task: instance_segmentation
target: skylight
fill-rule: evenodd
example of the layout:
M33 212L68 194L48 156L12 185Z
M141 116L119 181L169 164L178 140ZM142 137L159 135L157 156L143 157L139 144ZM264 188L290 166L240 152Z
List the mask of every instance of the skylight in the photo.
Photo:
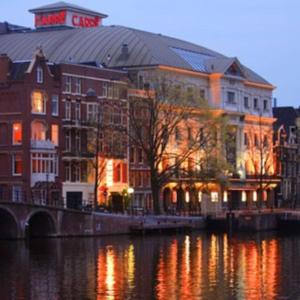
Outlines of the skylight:
M169 48L173 51L181 58L193 68L193 70L203 72L207 72L206 68L204 63L206 59L211 58L212 58L212 56L205 54L200 53L187 50L179 48L171 47Z

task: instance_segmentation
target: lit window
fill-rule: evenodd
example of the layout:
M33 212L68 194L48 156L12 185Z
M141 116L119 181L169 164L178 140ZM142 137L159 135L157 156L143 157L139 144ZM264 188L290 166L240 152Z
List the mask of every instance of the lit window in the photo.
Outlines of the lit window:
M211 192L211 202L218 202L218 192Z
M80 78L75 78L75 93L77 94L81 94L81 87L82 83Z
M247 200L247 196L246 191L242 191L242 197L241 201L244 202L248 201Z
M52 98L52 116L58 116L59 112L59 100L58 95L53 95Z
M67 99L65 102L65 119L67 120L71 120L71 100Z
M68 93L71 93L72 87L72 78L69 76L65 76L67 77L64 77L65 84L64 91Z
M46 112L46 100L45 96L42 92L36 91L32 93L32 113L41 114L45 114Z
M32 140L36 140L41 141L46 140L46 127L44 123L40 121L33 121L31 125L31 138Z
M58 125L54 124L52 125L51 126L51 135L52 143L57 146L58 146L59 142L59 129Z
M22 175L23 169L23 163L22 156L19 154L14 154L13 157L13 175L16 176Z
M186 203L189 203L190 202L190 198L189 191L186 191L185 194L185 199Z
M223 196L223 202L228 202L228 192L226 191L224 191Z
M257 191L253 191L253 201L256 202L257 200Z
M22 124L19 122L15 123L13 123L13 144L16 145L22 144Z
M43 83L43 69L39 66L38 66L36 71L37 77L37 83Z

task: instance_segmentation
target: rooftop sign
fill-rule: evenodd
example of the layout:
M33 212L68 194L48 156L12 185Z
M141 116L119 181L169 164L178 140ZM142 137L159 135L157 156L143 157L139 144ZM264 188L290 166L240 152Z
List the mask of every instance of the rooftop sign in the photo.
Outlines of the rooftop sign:
M98 27L102 25L102 19L107 17L107 15L92 11L70 4L63 2L59 2L57 3L30 10L30 12L35 13L35 28L44 28L61 26L68 27L81 28Z

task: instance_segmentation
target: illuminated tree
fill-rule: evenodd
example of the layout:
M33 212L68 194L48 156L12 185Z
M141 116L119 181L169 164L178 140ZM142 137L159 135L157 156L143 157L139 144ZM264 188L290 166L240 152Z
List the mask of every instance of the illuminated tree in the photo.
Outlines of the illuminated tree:
M160 201L160 193L162 189L172 178L185 177L190 176L188 164L193 161L194 168L198 168L198 174L193 174L199 176L199 174L206 178L211 175L205 175L204 168L208 166L204 164L205 160L201 158L201 154L206 153L207 156L215 157L215 161L219 155L219 141L223 135L220 133L224 127L225 121L224 116L209 108L207 101L195 93L183 86L177 86L162 79L153 85L152 90L146 85L144 97L130 97L129 101L130 109L129 108L130 127L128 132L131 145L142 149L150 171L150 178L154 212L159 215L162 211L162 204ZM214 167L211 163L210 167Z

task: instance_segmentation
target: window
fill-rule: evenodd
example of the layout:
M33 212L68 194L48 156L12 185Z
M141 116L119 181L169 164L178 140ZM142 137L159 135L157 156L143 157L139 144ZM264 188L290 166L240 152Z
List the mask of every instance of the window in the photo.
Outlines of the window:
M81 119L81 103L78 101L76 101L75 106L75 120L77 120L77 121Z
M248 134L246 133L244 133L244 144L245 146L249 146Z
M71 120L71 101L70 99L66 99L65 104L65 119L67 120Z
M42 92L36 91L34 92L33 92L31 97L32 109L32 113L39 114L45 114L46 112L46 99L45 95Z
M255 147L259 147L259 141L258 136L256 133L254 136L254 143Z
M108 98L112 99L113 97L113 85L112 84L108 84L107 97Z
M192 130L189 126L187 129L187 134L189 142L190 141L192 140Z
M65 151L70 152L71 152L71 131L66 131L65 136Z
M59 129L58 125L54 124L52 124L51 127L51 135L52 143L57 146L58 146L59 142Z
M64 86L64 91L68 93L71 93L72 87L72 78L69 76L65 76L64 79L65 83L64 81L65 85Z
M45 124L41 121L33 121L31 124L31 140L40 141L45 141L46 139L46 128Z
M230 91L228 92L227 93L227 102L230 104L234 104L236 103L235 98L235 93Z
M80 78L74 78L75 82L75 93L77 94L81 94L81 88L82 82Z
M17 185L13 185L12 188L12 198L13 202L21 202L22 200L22 186Z
M105 81L102 86L102 95L103 97L107 97L108 93L108 85Z
M114 110L114 124L121 124L121 109L117 107L115 107Z
M12 130L13 128L13 145L18 145L22 144L22 124L19 122L15 122L17 123L13 123Z
M59 112L59 100L58 95L54 95L53 94L51 103L52 109L52 116L58 116Z
M80 152L81 150L81 138L80 131L76 131L75 140L75 148L77 152Z
M139 148L138 151L138 163L143 163L143 152L142 148Z
M75 165L74 168L74 178L75 182L80 182L81 180L81 168L79 163Z
M39 66L38 66L36 71L37 79L36 77L37 83L43 83L43 69Z
M21 154L14 154L13 157L13 175L16 176L22 175L23 169L23 162Z
M204 89L200 89L199 94L200 92L200 98L202 99L206 99L205 89L204 91Z
M175 129L175 139L176 141L180 141L181 137L180 129L177 127Z
M135 154L134 156L135 152L135 150L132 146L130 149L130 163L134 163L135 162L134 158Z
M264 111L268 111L269 109L268 101L266 98L263 102L263 107Z
M248 97L244 97L244 106L246 109L250 108L249 99Z
M211 202L218 202L218 192L211 192Z
M97 122L98 116L98 104L96 103L89 103L87 107L87 120L90 122Z
M58 161L57 156L56 154L42 153L32 153L31 158L32 173L35 174L53 174L58 175Z
M254 98L253 101L253 103L254 109L258 110L259 109L258 98Z
M69 162L68 161L65 165L65 181L70 182L71 180L71 166Z
M119 86L115 84L113 87L113 98L115 99L119 99Z

